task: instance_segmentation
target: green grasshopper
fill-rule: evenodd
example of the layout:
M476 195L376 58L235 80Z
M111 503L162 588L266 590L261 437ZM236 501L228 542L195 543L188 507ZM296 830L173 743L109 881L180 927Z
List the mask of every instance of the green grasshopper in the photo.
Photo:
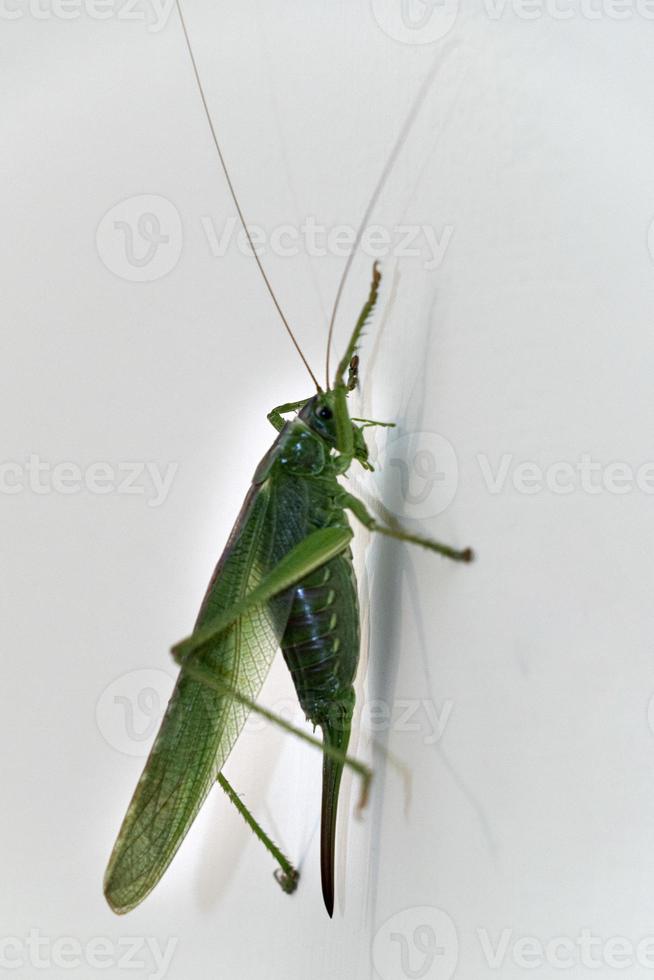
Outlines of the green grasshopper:
M339 790L344 764L362 776L362 804L371 774L366 766L347 755L355 698L353 685L359 657L359 607L350 545L353 535L346 511L371 531L422 546L456 561L472 560L470 548L459 550L378 522L361 500L344 489L339 480L355 462L371 470L363 429L374 422L349 417L347 398L358 382L358 344L377 301L381 276L376 263L369 294L330 385L323 391L306 363L317 391L309 398L275 407L267 417L279 434L255 470L252 484L208 588L192 634L172 649L181 670L160 728L120 830L104 878L104 892L110 907L119 914L132 910L151 892L166 870L214 783L218 781L279 865L276 877L286 892L294 891L299 873L259 825L221 771L252 709L322 748L321 875L324 903L329 915L333 915L335 836ZM323 733L320 742L255 703L278 647L282 648L301 706L308 720ZM207 109L211 131L239 216L243 219ZM194 70L206 106L182 13L178 8ZM303 355L275 299L281 317L303 360ZM330 324L329 346L345 268ZM274 296L253 246L251 248L267 286Z

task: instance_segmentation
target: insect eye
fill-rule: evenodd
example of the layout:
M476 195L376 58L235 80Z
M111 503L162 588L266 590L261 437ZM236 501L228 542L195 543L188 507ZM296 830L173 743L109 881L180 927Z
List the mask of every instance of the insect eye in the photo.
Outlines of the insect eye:
M330 408L324 405L318 412L318 417L324 420L328 420L332 418L333 414Z

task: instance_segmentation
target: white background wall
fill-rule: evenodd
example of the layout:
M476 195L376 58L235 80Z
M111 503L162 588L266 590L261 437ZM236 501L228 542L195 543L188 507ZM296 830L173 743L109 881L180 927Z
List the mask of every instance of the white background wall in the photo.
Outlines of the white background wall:
M396 243L396 225L427 226L446 247L437 268L420 256L385 255L381 304L362 348L363 410L398 423L374 482L356 484L420 530L478 551L475 567L457 567L397 544L360 538L358 549L366 634L356 749L377 768L373 797L362 821L353 819L357 785L345 786L339 836L337 910L331 923L322 909L318 878L319 760L315 752L255 722L229 761L228 775L303 870L294 898L280 894L268 857L216 789L160 887L125 920L111 914L100 893L103 869L175 673L167 648L188 631L253 471L273 435L264 415L273 404L310 393L311 386L277 321L251 260L232 244L222 256L212 254L205 226L220 235L234 212L212 148L175 13L113 0L105 9L7 1L2 13L3 171L1 429L2 493L2 874L0 971L35 977L404 978L646 977L654 966L654 937L654 741L647 710L654 687L652 501L654 453L652 396L654 267L647 243L654 207L653 10L630 0L423 7L387 2L188 2L187 17L210 105L247 216L269 234L283 225L355 226L422 80L438 61L438 73L374 217ZM263 259L312 363L322 372L326 315L344 259L338 254L274 255L269 246ZM162 502L146 475L137 494L118 490L126 462L147 462L175 474ZM108 492L61 492L66 461L85 474L94 462L115 468ZM339 351L367 290L371 258L356 261L337 331ZM262 694L267 705L288 710L293 692L280 661ZM136 222L147 211L168 237L150 261ZM25 463L33 453L50 468L33 490ZM137 265L129 262L121 220L132 228ZM126 963L129 937L138 940L135 970ZM164 969L153 960L154 945L173 957Z

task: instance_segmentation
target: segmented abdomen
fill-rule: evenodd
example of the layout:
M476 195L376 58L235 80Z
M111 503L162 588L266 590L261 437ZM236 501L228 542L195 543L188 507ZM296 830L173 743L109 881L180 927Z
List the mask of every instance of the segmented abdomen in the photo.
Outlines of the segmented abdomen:
M294 598L289 619L282 640L283 655L291 673L300 703L308 719L318 726L329 716L331 707L340 702L350 705L353 700L352 685L359 660L359 615L357 591L350 549L323 565L294 588Z

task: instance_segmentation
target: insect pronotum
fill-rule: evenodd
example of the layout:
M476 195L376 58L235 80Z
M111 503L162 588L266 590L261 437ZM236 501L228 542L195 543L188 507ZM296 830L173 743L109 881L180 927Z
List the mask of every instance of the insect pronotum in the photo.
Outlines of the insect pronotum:
M281 309L252 242L211 119L179 0L178 13L215 147L235 205L262 276L283 323L315 385L316 393L304 400L275 407L267 416L279 435L257 467L243 505L208 588L192 634L172 649L181 671L155 741L122 824L105 873L104 890L108 903L117 914L130 911L150 893L166 870L215 781L219 783L280 866L275 875L286 892L295 890L299 873L263 830L221 772L250 711L254 710L302 738L321 746L323 757L321 828L321 877L324 902L330 917L333 913L335 833L339 788L344 764L361 776L363 803L371 774L366 766L347 755L355 697L353 684L359 657L359 617L357 589L350 548L353 535L346 511L370 530L422 546L456 561L470 561L473 554L379 523L359 499L344 489L338 481L354 462L370 470L364 428L377 423L350 417L346 399L357 383L359 360L357 350L363 329L376 304L381 276L375 264L369 294L330 383L329 353L337 310L351 261L378 196L436 70L427 77L391 153L366 210L336 293L327 342L326 389L320 387ZM278 646L282 651L307 719L322 730L321 742L255 703Z

